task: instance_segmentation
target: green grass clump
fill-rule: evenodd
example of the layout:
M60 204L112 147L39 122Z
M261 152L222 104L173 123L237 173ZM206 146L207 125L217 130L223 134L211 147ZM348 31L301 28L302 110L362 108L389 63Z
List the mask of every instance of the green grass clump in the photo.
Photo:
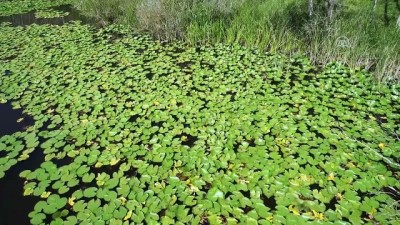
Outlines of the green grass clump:
M324 6L315 7L315 15L310 19L307 10L307 2L290 0L284 1L276 0L262 1L236 0L232 1L222 0L207 1L203 0L174 0L170 1L156 0L137 0L133 1L119 0L105 1L81 0L78 5L84 12L99 17L104 23L111 22L118 22L133 25L137 31L147 31L157 38L163 40L180 39L192 44L201 43L238 43L272 52L281 52L291 55L306 52L315 64L323 64L329 62L340 61L354 68L361 67L368 69L374 72L376 80L383 82L398 82L400 78L400 30L396 26L396 21L400 11L394 1L389 1L386 14L384 2L378 1L378 5L373 10L372 2L356 0L346 0L340 1L334 19L328 21Z
M137 5L142 1L140 0L76 0L75 5L85 14L93 17L97 19L101 24L106 25L112 23L135 24L137 23L136 16L136 9Z

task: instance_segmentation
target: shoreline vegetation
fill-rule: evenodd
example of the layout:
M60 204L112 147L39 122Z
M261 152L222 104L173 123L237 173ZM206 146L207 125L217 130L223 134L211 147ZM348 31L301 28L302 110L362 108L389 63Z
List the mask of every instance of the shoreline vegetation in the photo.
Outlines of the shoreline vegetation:
M319 65L339 61L353 68L364 68L373 73L376 80L383 83L396 83L400 81L400 29L396 24L400 11L400 3L396 0L381 1L349 0L326 0L335 3L333 7L323 1L269 0L158 0L79 0L74 5L86 15L94 17L104 25L113 23L131 25L137 32L147 32L157 39L162 40L182 40L192 45L197 44L234 43L256 48L273 53L283 53L290 56L306 54L314 64ZM310 13L310 1L312 4L312 13Z

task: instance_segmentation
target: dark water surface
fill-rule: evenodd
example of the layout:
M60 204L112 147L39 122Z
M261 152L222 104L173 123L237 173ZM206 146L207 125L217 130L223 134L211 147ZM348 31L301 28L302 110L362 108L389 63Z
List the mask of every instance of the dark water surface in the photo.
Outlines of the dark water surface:
M24 130L25 127L31 126L35 123L34 122L33 118L27 115L23 114L23 110L21 109L13 109L11 103L9 102L5 104L0 104L0 137L5 135L9 135L15 133L15 132ZM21 118L23 118L22 122L17 122L17 120Z
M23 196L23 188L24 180L19 177L19 173L25 170L38 168L41 162L43 162L44 157L43 152L39 149L35 149L27 160L19 162L9 170L5 172L5 177L0 179L0 225L21 225L30 224L28 216L29 212L33 210L34 205L38 201L38 197L28 196ZM22 109L13 109L11 103L9 102L5 104L0 104L0 137L12 134L34 124L33 118L23 114ZM24 120L18 123L17 120L24 117Z
M23 196L24 179L19 178L20 173L25 170L33 170L39 168L44 159L43 150L38 147L30 154L29 159L19 162L6 171L4 177L0 179L0 225L29 225L30 221L28 214L33 210L34 206L41 198L33 196ZM16 15L6 16L0 16L0 23L5 22L11 23L12 26L25 26L33 24L43 25L41 24L61 25L73 21L79 20L86 24L94 24L94 20L81 15L79 11L75 9L70 5L65 5L61 6L49 8L58 11L69 12L68 16L55 18L35 18L35 11ZM6 135L10 135L16 132L21 131L34 124L33 118L24 114L22 109L13 109L12 104L9 102L5 104L0 104L0 137ZM19 122L16 121L22 118L24 119ZM58 162L58 164L63 162Z
M6 16L0 16L0 23L4 22L8 22L15 26L25 26L33 24L44 25L42 24L62 25L69 22L78 20L84 23L92 23L94 21L80 14L80 11L72 7L72 5L63 5L60 6L49 8L58 11L69 12L69 15L63 17L49 18L35 18L35 12L37 11L33 11L26 13L21 14Z
M44 155L42 149L35 149L30 155L30 157L26 160L19 162L9 170L5 172L5 176L0 181L0 225L30 225L30 220L28 214L34 209L34 205L41 199L35 196L23 196L23 192L24 180L19 177L20 172L27 170L33 170L39 168L40 164L44 161Z

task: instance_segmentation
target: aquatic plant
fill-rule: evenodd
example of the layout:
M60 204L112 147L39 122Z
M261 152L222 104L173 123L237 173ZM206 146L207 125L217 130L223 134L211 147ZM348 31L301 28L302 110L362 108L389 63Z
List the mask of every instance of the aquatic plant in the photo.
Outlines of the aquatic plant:
M35 13L35 17L38 18L49 18L64 17L69 15L69 12L65 12L56 10L47 9L45 10L40 10L36 12Z
M45 0L14 0L12 1L0 1L0 16L9 16L9 15L25 13L33 10L37 10L46 9L51 7L69 4L71 4L75 1L71 0L51 0L53 1Z
M6 76L0 76L0 102L13 102L14 108L21 108L35 120L35 124L24 131L0 137L0 175L31 155L31 151L43 151L45 158L38 169L23 171L20 175L25 181L23 194L41 197L29 215L31 224L200 224L309 224L320 223L365 224L369 223L396 224L399 218L394 206L399 204L395 195L387 190L399 190L399 144L400 122L399 85L377 86L364 70L352 70L339 63L332 63L318 69L304 56L289 57L269 54L237 45L216 45L189 47L180 42L160 43L146 36L135 36L122 26L108 26L99 30L77 22L61 26L35 25L23 27L12 27L7 24L0 25L0 71L12 71Z

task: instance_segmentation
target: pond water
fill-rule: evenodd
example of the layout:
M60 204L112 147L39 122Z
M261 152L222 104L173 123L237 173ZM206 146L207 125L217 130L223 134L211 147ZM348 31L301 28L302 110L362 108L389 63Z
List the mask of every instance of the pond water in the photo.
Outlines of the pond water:
M11 169L7 171L5 176L0 181L0 199L2 199L2 202L7 202L7 204L0 204L0 225L26 225L30 224L29 220L28 215L33 209L35 204L39 201L39 197L33 196L23 196L23 192L24 180L18 176L24 170L33 170L39 167L44 160L44 155L41 149L37 149L31 153L29 158L27 160L19 162L18 165L11 167Z
M11 103L9 102L5 104L0 104L0 136L7 135L14 133L18 131L21 131L26 127L30 126L34 124L34 120L30 116L23 114L23 110L21 109L13 109ZM16 121L23 117L23 120L19 122Z
M14 26L27 26L33 24L44 25L42 24L62 25L69 22L78 20L84 23L93 23L93 20L84 16L80 14L80 11L72 7L72 5L62 5L60 6L50 8L50 9L58 11L66 12L70 13L67 15L62 17L48 18L38 18L34 15L36 11L32 11L27 13L20 14L7 16L0 16L0 23L7 22L11 23Z
M30 224L30 220L28 214L33 210L34 206L41 198L33 196L23 196L24 179L20 178L19 175L23 170L33 170L39 167L44 160L43 149L36 148L30 155L28 159L20 162L16 165L11 167L10 170L6 171L4 177L0 179L0 198L2 201L9 200L7 204L0 204L0 225L12 225L16 224L21 225ZM36 11L16 15L4 16L0 16L0 23L7 22L14 26L27 26L33 24L44 25L42 24L62 25L72 21L81 21L87 24L94 23L92 19L82 16L79 11L74 8L69 4L50 8L49 9L69 13L65 16L52 18L37 18L35 15ZM0 137L12 134L19 131L23 131L28 127L34 124L33 118L24 114L22 109L13 109L12 104L9 102L5 104L0 104ZM8 70L4 72L6 76L10 75ZM63 163L58 161L57 166Z
M37 201L37 197L31 196L22 196L23 190L24 180L19 177L19 173L24 170L37 168L43 160L44 156L42 151L36 149L32 154L31 152L29 159L19 162L17 166L13 166L5 173L6 175L0 181L0 199L7 202L7 204L0 204L0 225L29 224L28 214L33 208ZM0 104L0 137L24 130L24 128L33 125L34 122L32 118L23 114L22 109L13 109L11 103L4 104ZM16 121L21 118L25 118L20 122ZM12 201L8 201L8 200L12 199Z

